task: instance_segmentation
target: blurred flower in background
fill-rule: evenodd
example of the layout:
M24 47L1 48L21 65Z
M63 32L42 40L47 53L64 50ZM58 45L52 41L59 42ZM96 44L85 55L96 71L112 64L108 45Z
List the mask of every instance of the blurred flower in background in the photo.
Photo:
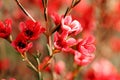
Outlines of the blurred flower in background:
M108 60L104 59L100 59L99 61L94 62L89 70L87 70L87 72L85 74L85 80L120 80L120 75L117 71L116 69Z

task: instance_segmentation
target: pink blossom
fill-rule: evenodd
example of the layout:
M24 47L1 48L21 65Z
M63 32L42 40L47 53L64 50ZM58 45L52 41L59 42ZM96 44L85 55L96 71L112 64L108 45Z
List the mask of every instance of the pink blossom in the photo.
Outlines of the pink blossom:
M56 49L61 50L67 52L68 52L72 49L69 47L76 45L77 41L73 38L68 38L67 40L67 37L68 33L64 32L61 34L60 34L57 32L56 31L54 38L54 45Z
M89 64L94 58L95 57L94 54L88 55L90 56L86 55L79 53L81 52L75 51L74 59L75 63L81 66L82 64L82 66L85 65Z
M95 50L96 49L94 43L95 40L93 36L89 36L84 39L79 41L78 46L77 44L77 48L79 52L85 55L91 55L91 52L92 54Z
M62 26L62 30L65 31L66 31L71 34L72 32L75 36L76 35L83 30L82 29L82 28L80 23L76 20L73 20L72 22L72 17L70 16L66 16L64 19L63 17L61 22Z
M84 39L82 39L78 40L78 44L77 45L76 44L77 48L76 50L73 50L74 54L74 59L76 64L81 65L86 65L92 61L94 59L95 55L93 53L95 50L96 49L94 44L92 43L94 43L94 39L93 36L89 36Z

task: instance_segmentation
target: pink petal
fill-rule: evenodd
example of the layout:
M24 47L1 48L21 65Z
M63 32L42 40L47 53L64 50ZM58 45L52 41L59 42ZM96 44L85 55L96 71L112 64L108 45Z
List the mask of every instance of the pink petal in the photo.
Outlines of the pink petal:
M27 45L27 49L30 49L33 45L33 43L31 42Z
M10 19L6 19L5 22L6 27L11 27L12 24L12 20Z
M71 31L71 30L70 26L66 25L62 25L62 30L65 31Z
M54 42L56 42L57 41L59 37L59 33L57 31L54 35Z
M65 25L69 25L72 21L72 17L71 16L67 16L63 19L61 20L63 21Z
M69 38L66 42L67 42L68 46L74 46L77 42L75 41L77 40L73 38Z
M90 44L94 43L95 39L94 36L90 35L92 36L90 36L86 38L86 43Z
M85 46L85 47L88 51L89 53L93 53L94 52L96 48L95 45L92 44L90 45Z
M81 46L81 48L80 46L78 50L83 54L86 55L90 55L87 49L83 46Z
M80 58L81 57L81 53L80 53L77 51L75 51L75 53L74 58L75 62L79 63L80 61L79 57Z
M82 30L82 28L80 24L77 20L74 20L71 24L71 28L74 30L72 31L77 30Z

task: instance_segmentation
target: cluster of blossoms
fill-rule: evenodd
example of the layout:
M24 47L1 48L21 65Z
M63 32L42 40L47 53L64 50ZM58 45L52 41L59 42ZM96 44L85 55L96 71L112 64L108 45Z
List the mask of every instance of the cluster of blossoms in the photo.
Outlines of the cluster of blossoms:
M67 68L65 68L66 66L64 62L62 60L57 62L53 65L52 64L55 63L51 61L54 56L54 54L61 53L68 54L72 55L74 59L73 59L76 66L80 67L88 64L94 59L95 55L93 54L96 48L95 49L94 40L95 42L94 36L91 35L91 34L84 36L82 34L82 30L83 32L84 28L78 20L74 20L71 15L68 15L69 11L74 7L81 1L79 0L73 0L72 4L71 5L66 11L64 15L60 17L58 14L54 13L52 15L52 11L50 12L51 7L48 8L49 10L47 11L47 0L43 0L43 2L40 2L43 4L44 12L45 25L44 26L46 27L41 26L40 22L35 21L27 12L23 9L18 0L16 0L17 4L22 8L23 12L29 16L31 20L27 20L23 22L20 22L19 27L20 31L15 38L16 39L13 39L12 30L12 20L10 19L6 19L4 22L0 21L0 38L3 38L9 41L14 48L21 54L22 58L24 58L24 62L25 60L33 70L37 72L39 77L42 78L42 76L40 75L42 71L48 67L48 71L50 68L53 72L55 71L57 75L62 75L64 74L65 79L69 80L73 80L74 74L75 73L71 73L67 75L63 71ZM47 42L46 44L48 49L48 53L47 58L45 55L42 59L41 56L42 50L40 51L39 49L38 53L36 53L34 57L37 63L33 64L29 59L27 56L27 55L32 47L34 47L33 42L34 41L38 39L41 34L44 34L46 38ZM51 24L52 21L49 22L49 20L53 20L53 25L55 25L55 27L49 25L49 23ZM25 17L23 16L19 16L18 18L21 17ZM13 80L15 79L11 79L9 80ZM51 64L49 67L50 62ZM34 4L36 1L34 2L33 0ZM17 18L17 17L15 18L16 20ZM53 5L52 8L54 7ZM13 17L15 17L14 15ZM54 71L53 70L54 67ZM40 80L42 80L41 78Z
M88 36L83 39L78 39L80 38L76 39L75 36L79 34L80 34L80 33L82 30L83 29L80 23L76 20L72 20L72 17L70 16L66 16L66 17L61 19L61 32L56 32L54 38L54 44L55 48L59 50L64 52L68 52L74 54L74 58L75 62L79 65L85 65L92 61L94 57L93 51L94 52L95 50L94 41L94 37L92 36Z
M1 11L0 15L1 19L2 20L2 17L7 19L5 21L1 21L0 22L0 40L3 39L9 42L11 47L20 53L20 55L23 59L23 61L27 63L30 69L36 72L35 78L39 78L38 80L120 80L120 74L115 67L119 68L119 64L120 40L120 1L118 0L15 0L20 9L12 7L10 9L10 15L8 14L9 10L5 6L3 1L8 2L4 0L0 0L0 7ZM22 71L29 73L26 68L24 70L22 63L17 63L17 68L15 65L15 70L8 69L11 68L11 63L10 59L3 58L8 52L12 53L11 48L7 49L2 44L2 49L0 48L0 62L0 80L17 80L21 74L26 77L26 73L22 73ZM20 78L20 80L36 80L31 78L31 72L28 77L30 78ZM25 6L28 10L28 11L32 12L33 17L31 16L23 6ZM14 74L8 75L12 73L16 73L18 72L17 76ZM108 61L115 63L114 66ZM33 8L37 6L40 11L35 8ZM0 45L5 42L0 41ZM12 59L16 58L16 56L12 56ZM1 16L2 12L5 16ZM17 31L15 35L13 31ZM96 51L96 59L94 53ZM57 15L62 13L62 16ZM6 18L9 16L11 19ZM38 14L34 14L35 11ZM27 17L31 19L29 21ZM119 54L113 54L117 52ZM12 63L12 69L14 65ZM96 49L95 44L98 48ZM84 68L80 68L86 66ZM90 64L88 63L93 62ZM42 35L42 37L39 36ZM45 78L44 76L45 73Z
M36 39L38 39L39 35L45 31L45 29L41 26L39 22L33 22L32 20L28 20L25 22L21 22L20 25L20 29L21 31L18 35L16 39L12 42L12 46L18 50L18 51L24 55L24 52L28 51L32 46L32 42L30 42Z
M73 20L72 22L72 17L70 16L66 16L65 18L61 18L61 27L61 32L55 32L54 37L54 43L55 49L65 52L69 52L73 54L74 54L74 59L76 63L80 65L84 65L90 62L94 58L94 54L91 54L95 51L95 47L93 43L94 43L94 37L90 36L83 39L75 39L75 36L79 34L82 30L82 27L80 23L76 20ZM32 20L28 20L25 22L21 22L20 25L20 31L21 31L18 35L14 41L12 41L12 46L16 49L22 54L24 54L24 52L27 52L32 46L32 41L38 38L40 34L44 32L45 30L46 29L42 27L39 22L33 22ZM0 33L0 37L4 38L8 38L11 32L11 20L5 20L5 24L4 25L1 20L0 28L1 27ZM58 25L57 21L60 20L60 19L57 19L56 24L57 23Z
M61 24L60 27L61 28L60 31L55 32L54 37L54 44L55 50L59 50L59 52L61 51L66 53L70 53L74 55L74 59L76 64L81 65L79 66L85 65L89 63L93 60L94 56L93 52L95 51L94 40L93 36L86 37L83 39L75 38L82 30L83 29L80 23L76 20L72 20L72 17L70 16L66 16L65 18L61 17L63 18L58 17L58 15L53 15L54 18L52 19L54 20L56 25ZM44 32L45 32L45 28L42 27L39 22L33 22L32 20L28 20L24 22L21 22L20 25L20 32L16 38L16 39L11 42L12 46L19 52L24 56L24 53L28 51L32 46L32 41L38 39L39 35ZM9 38L10 40L10 35L12 30L11 29L12 21L10 20L5 20L5 24L1 22L0 26L1 28L0 33L0 37L8 39ZM45 64L43 63L39 65L39 69L45 65L46 65L48 60L43 62L45 62ZM55 67L55 71L56 69L57 73L60 73L60 69L59 71L58 67Z
M33 22L32 20L28 20L25 22L21 22L20 25L20 31L21 31L18 35L14 41L12 41L12 46L15 48L22 54L27 51L32 47L32 42L30 41L37 39L41 33L42 33L46 30L43 28L42 28L39 22ZM10 19L6 19L4 24L1 20L0 23L0 37L2 38L6 38L4 39L10 38L10 35L12 31L12 26L11 28L12 22L12 20Z

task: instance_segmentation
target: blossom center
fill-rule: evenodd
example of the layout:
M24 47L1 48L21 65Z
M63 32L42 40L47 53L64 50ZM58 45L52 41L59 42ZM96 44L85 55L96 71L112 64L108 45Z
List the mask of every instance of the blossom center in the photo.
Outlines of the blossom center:
M0 33L6 33L6 32L3 28L2 30L1 28Z
M22 42L18 42L19 49L20 48L25 48L26 46L27 45Z
M33 35L33 31L29 30L27 30L25 31L26 35L31 37Z

